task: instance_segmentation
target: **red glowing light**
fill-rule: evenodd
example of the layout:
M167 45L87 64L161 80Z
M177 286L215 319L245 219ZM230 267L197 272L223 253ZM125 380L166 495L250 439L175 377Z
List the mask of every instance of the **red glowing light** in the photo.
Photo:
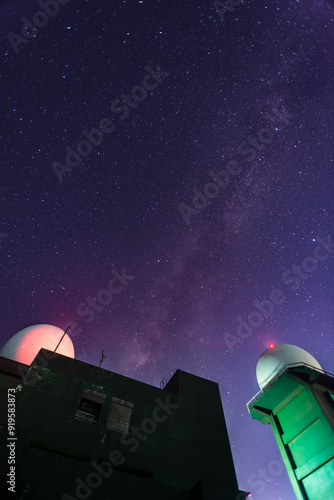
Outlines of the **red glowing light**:
M270 348L274 348L274 344L271 343L269 346Z
M64 334L63 330L55 326L47 324L40 324L38 325L34 325L25 328L10 338L1 351L1 356L12 359L24 364L30 365L38 353L41 348L47 349L53 352ZM63 339L57 350L58 353L71 358L74 358L74 347L70 337L66 334Z

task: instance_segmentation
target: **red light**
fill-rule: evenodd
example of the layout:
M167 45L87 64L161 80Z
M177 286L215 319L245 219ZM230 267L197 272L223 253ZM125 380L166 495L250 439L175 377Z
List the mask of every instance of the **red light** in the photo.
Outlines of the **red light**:
M270 348L274 348L274 344L271 343L269 346Z

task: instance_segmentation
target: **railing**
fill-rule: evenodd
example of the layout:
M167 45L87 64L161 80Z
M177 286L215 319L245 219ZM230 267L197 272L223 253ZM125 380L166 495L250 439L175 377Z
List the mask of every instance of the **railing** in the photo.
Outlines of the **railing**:
M83 411L78 410L75 417L77 419L91 422L96 423L98 422L94 420L94 415L88 413Z
M260 397L260 395L264 393L268 388L272 386L275 381L289 368L304 366L320 373L320 374L324 374L330 376L334 378L333 374L327 371L320 369L308 364L303 362L298 362L300 363L293 363L284 365L280 370L270 381L263 389L261 389L247 404L248 409L250 405Z

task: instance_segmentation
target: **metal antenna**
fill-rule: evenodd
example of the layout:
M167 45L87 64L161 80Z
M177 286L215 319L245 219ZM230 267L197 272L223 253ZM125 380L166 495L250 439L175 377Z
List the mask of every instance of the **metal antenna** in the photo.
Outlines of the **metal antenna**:
M106 356L104 354L104 348L102 348L102 356L100 361L99 368L100 368L103 361Z
M55 349L54 351L55 353L58 348L61 342L66 334L68 329L69 329L69 325L64 332L64 334L62 336Z

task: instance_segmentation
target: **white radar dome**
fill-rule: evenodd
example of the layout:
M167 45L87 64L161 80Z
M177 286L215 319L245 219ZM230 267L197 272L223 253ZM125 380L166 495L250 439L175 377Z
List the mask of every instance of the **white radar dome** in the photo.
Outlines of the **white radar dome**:
M321 369L320 365L313 356L303 349L294 345L286 344L278 344L274 346L271 343L271 346L263 352L258 361L256 368L256 375L259 386L263 390L266 385L280 372L285 365L300 363L304 363L312 366L316 368Z
M0 353L0 356L14 360L27 365L30 365L42 347L53 352L64 334L64 332L61 328L47 324L38 324L23 329L10 338L4 346ZM66 333L56 352L74 359L74 347L71 339Z

